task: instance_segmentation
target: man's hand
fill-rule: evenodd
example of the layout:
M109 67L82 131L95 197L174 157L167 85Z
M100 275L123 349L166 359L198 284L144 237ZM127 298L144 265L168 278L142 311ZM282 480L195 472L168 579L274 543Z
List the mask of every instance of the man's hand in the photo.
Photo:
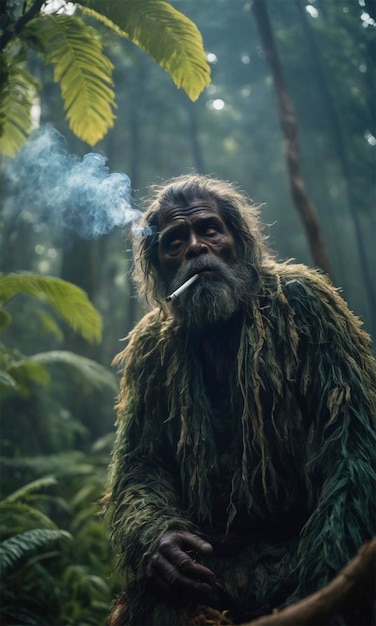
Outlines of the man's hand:
M170 531L163 535L154 553L151 557L147 567L147 575L157 584L166 590L182 590L191 592L206 593L210 592L212 588L211 584L215 578L212 571L198 562L200 555L210 554L213 549L211 545L200 537L187 531Z

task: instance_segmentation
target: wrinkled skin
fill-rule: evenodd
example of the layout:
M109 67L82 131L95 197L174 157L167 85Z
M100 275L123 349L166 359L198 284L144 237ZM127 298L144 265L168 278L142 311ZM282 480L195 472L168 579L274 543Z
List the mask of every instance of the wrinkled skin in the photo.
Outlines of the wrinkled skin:
M147 574L150 579L161 588L171 591L179 590L195 594L206 594L211 591L214 575L212 571L198 562L201 556L209 555L213 549L210 543L198 536L187 531L171 531L164 534L159 543L147 566Z

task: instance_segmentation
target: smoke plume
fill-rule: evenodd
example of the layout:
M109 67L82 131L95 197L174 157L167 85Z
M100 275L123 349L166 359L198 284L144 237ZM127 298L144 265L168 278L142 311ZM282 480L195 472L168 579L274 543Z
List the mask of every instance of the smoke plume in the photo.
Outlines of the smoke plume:
M67 231L74 232L84 239L95 239L107 234L116 227L124 228L140 218L142 212L131 207L131 181L125 173L110 173L106 164L107 158L98 153L88 153L82 158L69 152L65 138L52 126L44 126L32 135L30 139L11 162L7 163L6 172L7 186L19 211L26 209L43 221L47 221Z

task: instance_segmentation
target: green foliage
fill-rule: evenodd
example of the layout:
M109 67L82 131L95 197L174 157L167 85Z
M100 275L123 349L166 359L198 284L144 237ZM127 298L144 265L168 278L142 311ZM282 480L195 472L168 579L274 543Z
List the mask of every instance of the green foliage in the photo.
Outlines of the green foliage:
M80 332L86 340L99 341L101 334L101 317L97 311L88 299L84 291L77 286L55 277L45 277L24 272L15 274L0 275L0 308L20 293L24 293L52 306L59 315L75 330ZM68 351L52 351L26 356L15 350L0 345L0 388L18 392L25 397L29 396L33 384L49 385L51 380L48 366L59 364L70 370L74 370L80 377L83 383L98 388L108 385L116 391L116 384L114 376L108 369L92 360ZM3 329L7 328L11 321L11 316L0 309Z
M89 0L81 3L83 7L83 12L94 17L108 26L120 35L128 38L135 44L147 52L155 62L168 71L177 87L183 88L192 101L196 100L210 81L210 68L205 57L201 35L194 23L164 0L125 0L121 3L111 2L107 0Z
M19 624L79 626L104 623L112 597L119 590L120 580L115 577L110 579L114 561L105 524L98 515L99 507L97 501L103 491L104 470L107 463L108 445L105 452L100 442L101 454L94 450L86 456L73 453L44 458L40 465L37 458L26 461L27 473L36 476L47 469L54 471L55 476L42 476L12 492L0 502L0 560L2 577L0 611L0 622L6 624ZM2 475L12 467L17 473L24 461L15 459L2 466ZM39 493L43 489L49 493Z
M114 563L106 526L98 515L100 508L98 501L104 490L105 471L109 456L110 436L101 440L87 453L70 450L78 432L85 432L85 427L52 397L47 404L49 411L43 412L42 393L35 393L35 386L42 384L51 391L55 377L60 385L63 377L50 375L51 368L62 367L74 371L80 382L80 394L86 385L91 389L109 387L115 393L117 385L114 375L105 367L87 358L69 351L53 350L25 356L18 349L0 345L0 385L9 392L2 395L2 446L11 454L1 459L0 481L3 498L0 504L0 571L2 575L0 611L0 622L6 624L49 626L56 624L67 626L97 625L105 620L111 600L120 585L116 581L108 582ZM34 297L41 307L47 304L73 328L90 340L99 340L101 331L101 318L82 290L60 279L25 273L0 275L0 308L20 294ZM63 454L25 457L23 451L32 451L31 436L35 432L38 448L63 449ZM9 327L12 319L9 313L3 316L3 330ZM64 383L61 391L67 393Z
M35 529L23 533L4 541L0 546L0 576L6 576L15 571L29 559L36 554L40 554L48 550L52 544L62 539L71 539L71 537L67 532L59 530Z
M87 341L99 341L101 337L102 322L99 314L88 299L84 291L75 285L56 277L41 276L25 272L0 275L0 306L2 306L19 293L24 293L47 303L54 308L61 318L82 335Z
M114 117L113 113L115 95L112 88L112 64L107 57L103 54L101 40L96 30L86 24L80 19L74 16L44 15L33 20L25 29L23 34L27 42L35 44L43 50L45 62L54 66L54 81L59 83L66 113L72 131L79 137L90 145L95 145L113 125Z
M115 99L112 78L113 65L103 52L101 37L98 30L86 24L83 20L68 12L64 2L58 6L50 0L44 3L40 0L24 3L20 1L7 5L3 22L4 26L0 39L0 68L1 72L0 111L0 151L9 156L14 156L27 137L31 128L31 107L37 84L27 70L30 50L37 51L45 63L54 65L54 80L59 83L66 113L70 128L78 137L92 146L102 139L114 123ZM201 92L210 83L210 70L206 59L201 36L195 25L185 16L163 0L125 0L121 2L104 2L100 0L82 0L79 4L84 16L93 17L147 52L158 64L169 72L175 84L183 89L192 100L196 100ZM72 3L75 11L79 6Z
M0 53L0 152L10 157L14 156L19 148L26 140L31 129L31 116L30 114L38 83L27 70L27 66L25 55L17 53L6 56L4 53Z
M28 484L23 486L5 498L1 504L9 504L26 498L32 493L41 489L42 488L51 486L56 484L56 479L52 476L45 476L35 480Z
M16 389L23 395L27 397L29 394L29 388L30 382L45 385L49 385L51 381L51 376L46 366L59 364L65 366L68 370L72 370L80 377L82 385L86 384L92 387L101 388L106 385L117 391L117 383L115 378L111 371L107 368L92 360L69 351L64 351L52 350L50 351L36 354L29 357L22 356L14 360L8 359L3 385ZM9 351L5 351L3 358L10 355Z

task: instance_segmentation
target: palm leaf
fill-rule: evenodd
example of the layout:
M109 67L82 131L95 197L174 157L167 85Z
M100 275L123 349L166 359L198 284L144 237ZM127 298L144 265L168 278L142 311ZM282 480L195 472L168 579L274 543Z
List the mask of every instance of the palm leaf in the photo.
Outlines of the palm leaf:
M25 142L31 129L31 109L36 90L37 84L31 75L26 71L24 60L18 56L14 57L1 54L0 59L1 72L0 73L0 152L5 155L13 157Z
M2 305L21 292L34 297L52 306L56 311L75 331L80 332L83 337L89 341L101 341L102 323L100 315L88 299L84 291L75 285L59 278L47 276L41 276L25 272L0 275L0 305Z
M78 4L83 5L82 9L83 13L92 16L114 30L123 37L127 37L135 44L147 52L155 62L168 71L177 87L183 88L191 100L195 101L210 82L210 67L207 62L201 35L194 23L164 0L123 0L119 2L108 0L81 0Z
M61 540L72 539L72 537L68 532L61 530L39 529L34 529L15 536L2 542L0 546L0 575L4 577L8 574L15 570L32 556L36 553L44 552L49 548L51 544L55 543Z
M47 369L42 364L34 362L29 357L25 357L17 361L8 366L7 372L16 383L16 387L15 390L20 394L27 398L30 394L30 383L32 382L46 386L50 384L50 375Z
M59 83L67 117L71 129L78 137L92 146L102 139L109 129L113 127L115 117L112 110L115 106L112 76L113 66L109 59L103 54L101 40L97 31L84 23L79 17L61 15L41 15L29 23L25 28L22 35L30 45L43 50L45 62L54 66L54 80Z
M77 371L80 376L89 384L97 388L101 388L105 385L111 387L114 391L118 391L118 385L116 377L111 371L104 366L92 360L69 351L60 351L56 350L40 353L29 357L29 360L35 363L47 365L54 364L62 364Z

